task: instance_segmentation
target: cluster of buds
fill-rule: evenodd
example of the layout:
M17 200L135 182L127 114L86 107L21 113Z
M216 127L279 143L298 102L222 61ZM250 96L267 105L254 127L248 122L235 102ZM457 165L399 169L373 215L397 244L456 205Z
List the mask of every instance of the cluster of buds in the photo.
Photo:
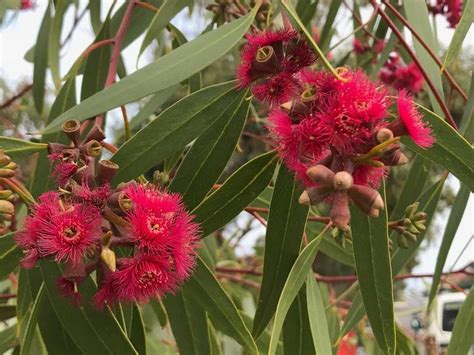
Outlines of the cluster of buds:
M463 0L435 0L433 4L433 2L428 2L428 10L434 15L440 14L445 16L451 28L455 28L459 22L462 14Z
M59 290L76 303L80 303L79 285L91 273L96 272L99 288L92 301L99 308L119 302L137 301L145 302L152 297L159 297L168 292L172 292L192 273L199 237L199 227L192 221L194 217L186 211L180 196L152 184L141 184L134 182L122 183L115 188L111 188L111 181L118 171L118 165L108 160L96 161L100 154L103 131L95 125L82 140L79 121L68 121L63 126L63 131L71 141L70 145L49 143L50 159L54 165L54 174L58 183L58 189L42 194L26 219L24 227L16 236L16 241L25 254L20 264L26 268L34 267L39 259L53 260L63 265L63 275L58 281ZM129 256L118 257L115 250L120 247L122 255Z
M388 89L372 81L362 71L353 71L345 67L335 68L342 80L338 80L331 73L307 69L314 57L307 53L309 47L297 32L286 30L279 30L250 35L249 40L242 53L242 63L237 70L240 87L251 87L254 96L271 106L267 124L271 137L282 160L307 189L300 197L300 204L315 204L324 202L330 205L330 215L333 226L345 235L350 236L350 214L349 203L352 202L367 215L377 218L380 209L384 208L384 201L377 190L389 167L406 164L408 159L401 151L398 142L403 135L408 135L417 145L426 148L434 144L431 129L423 120L408 92L402 89L396 97L389 95ZM398 113L397 117L390 112L393 106Z
M206 6L206 10L213 12L214 14L213 22L219 25L229 22L236 18L238 18L248 13L256 4L255 0L251 0L249 5L239 0L215 0L215 2ZM261 3L255 18L257 25L264 25L267 23L271 8L271 4L266 0Z
M6 222L10 222L12 219L15 211L15 207L13 203L15 197L12 191L7 189L0 189L0 235L4 234L7 228ZM12 162L9 156L6 155L3 150L0 149L0 178L9 178L14 177L16 168L17 167L16 163Z
M374 57L375 57L382 52L385 47L386 42L382 39L375 39L374 38L372 46L368 43L368 39L364 42L362 42L359 38L355 38L353 41L353 48L354 52L358 55L362 55L366 53L370 53L374 55Z
M408 241L417 243L417 235L426 230L426 222L427 214L424 212L418 211L419 203L415 202L407 207L405 212L405 216L399 220L395 221L389 223L389 227L394 231L398 233L398 237L397 242L399 247L404 249L408 248Z
M399 53L393 52L389 54L389 58L382 68L379 74L379 78L384 84L389 85L398 90L404 89L414 94L416 94L423 89L424 81L423 76L415 63L411 63L407 65L402 64Z

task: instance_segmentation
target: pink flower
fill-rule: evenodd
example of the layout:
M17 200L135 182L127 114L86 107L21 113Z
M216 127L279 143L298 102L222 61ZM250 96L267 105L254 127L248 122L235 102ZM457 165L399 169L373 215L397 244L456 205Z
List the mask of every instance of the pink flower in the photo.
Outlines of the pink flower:
M354 184L366 186L370 187L377 190L380 186L382 179L388 175L387 167L373 167L366 165L358 165L355 169L353 173Z
M377 39L375 42L374 48L375 54L380 54L384 49L386 44L385 40L381 39Z
M136 301L142 303L147 302L150 298L162 296L164 293L174 291L179 281L183 281L174 273L167 256L141 254L132 258L117 259L117 270L107 274L103 284L94 297L93 302L100 310L107 304L111 305L117 302L129 302Z
M81 185L76 184L72 187L74 200L80 203L84 203L93 205L97 207L102 207L107 199L111 193L110 184L105 184L101 186L94 188L89 187L85 182Z
M459 22L461 18L463 1L461 0L445 0L447 10L446 11L447 19L449 23L451 28L456 28L456 27Z
M79 307L81 300L81 295L78 290L77 285L82 282L83 278L73 278L73 279L62 277L57 278L57 286L60 294L65 297L70 299L75 306Z
M32 9L34 6L35 5L33 1L31 0L21 0L20 8L21 10L25 10Z
M399 119L390 124L389 127L393 132L395 136L405 135L409 135L414 142L414 143L423 148L430 148L435 142L432 131L428 124L424 122L421 115L417 110L414 104L413 99L405 89L399 92L397 100L397 106L399 117Z
M365 46L361 41L360 39L356 38L354 38L353 42L353 46L354 52L359 55L360 55L366 52L367 48Z
M57 184L60 186L65 186L72 177L78 170L78 166L76 163L72 162L64 161L60 161L60 162L56 164L53 170L52 174L56 180Z
M144 251L165 256L169 259L179 278L187 278L195 264L195 252L199 238L199 230L198 225L192 222L193 216L186 211L179 195L160 191L152 186L137 185L133 184L126 188L125 193L132 203L132 207L127 216L130 223L130 231L131 237L136 243L138 249Z
M251 91L254 96L259 100L269 104L270 106L274 106L285 102L291 99L297 90L298 86L296 81L293 76L286 73L287 72L283 72L277 75L276 75L261 83L256 84L252 87Z
M399 90L406 89L411 92L416 94L422 90L424 84L424 80L423 76L415 63L412 63L407 66L398 68L395 73L395 77L396 79L394 83L394 87Z

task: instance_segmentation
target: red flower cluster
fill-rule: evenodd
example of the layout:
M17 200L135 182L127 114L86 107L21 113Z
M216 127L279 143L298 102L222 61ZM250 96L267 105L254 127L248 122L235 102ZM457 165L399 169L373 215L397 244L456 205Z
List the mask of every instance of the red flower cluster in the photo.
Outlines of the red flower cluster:
M424 81L423 76L414 62L408 65L402 65L400 57L396 52L392 52L384 66L382 68L379 74L379 78L384 84L393 86L395 89L400 90L404 89L409 91L414 94L418 93L423 89Z
M131 182L112 189L109 184L119 167L110 161L101 160L96 164L95 159L100 153L100 142L103 138L100 128L94 128L83 140L79 139L79 124L75 121L69 121L62 128L72 140L72 145L49 144L50 158L54 165L54 173L60 188L40 195L38 202L26 219L24 227L16 236L16 241L26 254L20 264L26 268L33 268L39 259L48 258L64 265L63 275L58 281L58 288L66 296L71 297L75 304L80 302L78 285L94 271L98 272L99 289L92 301L99 308L123 301L145 302L152 297L158 297L167 292L173 292L190 274L194 266L199 232L198 225L192 222L193 216L186 211L179 195L164 191L150 184L144 185ZM125 248L127 257L116 258L115 247Z
M373 51L373 54L376 56L382 52L384 48L386 43L383 39L379 39L375 40L373 46L372 46L367 43L363 43L360 39L356 38L353 41L353 48L354 52L358 55L361 55L367 52Z
M20 7L21 10L27 10L32 9L35 5L34 1L32 0L21 0Z
M428 4L428 9L433 15L441 14L445 16L451 28L455 28L459 22L461 18L462 12L463 0L434 0L436 2Z
M362 71L352 71L347 68L338 68L337 72L344 80L338 80L331 73L300 68L299 72L292 72L293 87L278 97L290 100L272 108L268 118L268 128L280 156L285 163L308 188L300 198L300 202L313 204L324 201L331 204L331 218L335 226L346 232L350 218L348 202L352 201L364 212L372 216L377 216L384 203L376 190L387 171L387 166L404 164L408 160L401 152L397 137L408 134L419 146L428 147L434 143L430 128L424 123L412 100L405 90L400 92L397 102L399 119L391 120L389 111L394 101L388 94L387 89L372 81ZM252 36L252 52L256 61L261 48L255 43L268 43L259 39L275 35L273 33ZM242 64L238 71L241 88L249 85L251 76L241 75L250 66ZM280 73L271 74L266 73L265 80L269 82L278 77ZM251 58L248 49L243 51L244 63L249 63Z
M253 94L256 98L273 106L284 102L291 98L298 89L298 82L295 76L300 70L312 64L316 58L313 52L308 45L301 37L298 32L286 29L276 31L269 31L258 34L249 34L247 37L248 42L242 50L241 63L238 67L237 74L240 88L250 87Z

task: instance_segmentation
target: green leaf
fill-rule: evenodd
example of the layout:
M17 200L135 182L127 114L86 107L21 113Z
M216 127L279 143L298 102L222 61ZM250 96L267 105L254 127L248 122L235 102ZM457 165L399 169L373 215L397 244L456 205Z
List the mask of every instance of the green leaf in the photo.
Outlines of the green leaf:
M455 59L459 58L459 54L461 50L463 42L471 26L474 21L474 0L469 0L464 3L464 7L461 18L457 26L448 48L443 65L444 69L450 67L453 63Z
M16 307L15 305L5 304L0 304L0 321L5 321L11 318L16 316Z
M298 203L298 198L302 191L299 183L285 165L280 165L271 202L265 241L265 250L262 282L252 331L256 339L263 332L273 316L277 306L280 294L290 271L299 253L302 237L305 229L308 207Z
M18 267L19 262L23 255L22 251L17 247L13 239L14 233L10 233L0 238L0 280L5 278Z
M345 335L359 323L366 313L362 299L362 296L360 292L357 292L355 296L352 299L352 304L345 318L344 323L341 328L337 343L339 343Z
M312 270L307 276L306 285L307 306L308 310L309 320L314 345L317 354L332 354L332 349L331 340L327 321L325 308L320 288L314 277Z
M427 309L429 309L438 290L438 287L441 276L448 254L462 218L468 201L470 196L470 190L464 185L462 185L454 201L451 210L444 233L438 255L429 295Z
M24 154L32 154L37 152L46 150L48 145L40 143L36 143L24 140L2 136L0 138L0 149L3 149L5 153L13 160L15 160L15 158Z
M397 353L405 355L418 355L418 351L415 343L413 339L409 336L397 325L396 328L396 335Z
M84 68L81 92L81 100L84 100L103 89L106 81L112 49L110 45L105 45L92 51L88 56ZM97 43L103 40L110 38L110 23L108 18L107 18L101 28L101 29L94 42Z
M166 26L183 8L187 6L188 0L165 0L156 13L147 30L139 51L138 58L142 55L144 51Z
M137 350L138 354L142 354L147 355L145 328L140 310L136 303L132 304L133 315L132 322L132 326L130 334L130 339L135 349Z
M255 158L248 162L230 176L222 185L222 186L210 195L197 206L192 212L196 216L195 221L200 224L202 235L205 237L227 223L239 213L261 193L269 183L273 175L277 160L275 152L271 151Z
M34 62L33 85L32 92L35 106L40 115L43 111L46 81L46 74L48 63L48 50L49 34L51 23L51 2L48 2L48 6L45 12L38 34L36 41L36 49L34 52Z
M425 158L439 165L448 170L466 185L472 191L474 191L474 148L462 136L440 117L434 113L423 107L419 106L420 111L424 114L426 121L429 121L436 138L436 143L430 149L423 149L414 144L410 139L403 137L402 142L415 152Z
M232 300L222 287L211 271L205 264L199 256L196 268L193 275L182 287L189 296L207 312L214 325L222 332L232 337L244 347L253 354L258 352L257 347L250 333Z
M171 191L175 191L180 192L183 196L183 200L188 209L192 209L198 205L207 194L222 173L235 148L247 118L249 107L249 102L245 100L246 92L240 95L226 108L223 111L219 112L220 116L208 129L201 134L188 152L179 167L169 187Z
M353 245L356 268L362 297L372 330L379 345L386 354L395 354L395 325L394 318L392 273L390 259L387 209L383 210L378 218L371 218L367 216L356 207L351 209L351 226L353 238ZM385 184L382 195L385 201Z
M96 35L99 33L102 26L102 23L100 18L101 14L101 0L90 0L88 5L90 17L90 21L94 32Z
M168 317L162 301L160 300L151 299L149 303L151 306L158 320L160 325L163 327L167 325L168 321Z
M182 287L175 295L168 295L162 299L166 308L170 322L171 328L179 349L180 354L185 355L206 355L210 354L210 347L208 321L205 310L198 306L187 290Z
M333 237L329 235L322 238L319 246L319 250L326 255L341 263L349 266L354 267L354 259L353 255L352 246L348 244L343 247L337 243ZM316 227L315 223L310 222L306 224L306 232L310 240L313 238L311 236L319 234L322 228L318 224ZM310 216L317 216L311 210L310 208Z
M460 130L463 134L463 135L470 144L474 143L474 109L474 76L471 72L471 77L470 90L468 100L465 105L463 115L461 121L461 125Z
M453 355L468 354L469 350L474 342L474 332L472 331L474 328L474 285L470 290L469 294L460 309L455 321L450 341L448 346L447 355Z
M270 333L267 328L256 340L256 344L259 350L260 355L261 354L268 354L268 349L270 338ZM245 313L241 311L240 313L242 318L243 319L245 324L249 330L251 328L253 323L253 319L248 315ZM276 354L281 355L283 354L283 349L282 344L280 341L277 348Z
M180 82L195 73L203 69L226 53L235 46L248 29L256 13L256 8L250 13L215 30L207 33L190 42L189 42L141 69L126 77L117 83L94 95L60 116L44 129L45 134L59 130L63 122L72 119L81 121L94 116L170 87Z
M180 150L203 132L220 117L227 107L240 98L243 94L234 90L234 83L231 82L208 87L184 98L164 111L156 118L125 143L113 156L112 160L120 166L120 170L114 180L116 183L129 180L143 173L174 153Z
M302 287L292 304L285 318L282 331L284 354L301 355L312 355L316 354L313 342L308 311L306 289ZM330 352L326 354L331 354L331 350Z
M321 50L326 51L329 47L331 40L333 32L334 33L333 29L333 25L337 14L341 4L341 0L335 0L331 1L325 23L322 30L320 37L320 46Z
M25 355L30 354L31 347L36 333L38 319L39 309L41 307L43 298L45 295L44 284L42 284L38 292L29 312L29 317L25 321L27 322L24 334L21 341L20 355Z
M17 345L16 330L17 326L18 325L14 324L4 329L0 332L0 353L4 354L10 349L16 346Z
M291 270L280 296L278 303L272 328L269 350L269 354L275 353L278 343L284 320L289 309L304 283L309 272L317 252L320 241L321 240L326 229L308 244L307 244L298 257Z
M126 353L137 354L137 353L121 328L118 322L108 308L101 311L94 309L90 302L94 291L92 287L93 281L88 277L80 286L80 291L84 298L84 306L80 308L74 307L69 300L59 294L57 290L56 283L57 277L61 274L58 265L54 262L41 260L39 264L48 296L59 320L81 351L85 353L101 353L105 354Z
M438 49L437 43L430 24L428 11L425 0L405 0L403 4L407 20L430 48L436 53ZM442 81L439 69L436 63L429 54L417 40L413 38L415 52L422 66L442 98L444 95ZM443 114L438 102L430 89L428 91L430 97L430 101L435 112L439 114Z
M60 55L61 37L62 30L65 14L69 6L73 3L68 0L56 0L55 3L54 17L53 17L50 29L48 45L48 61L51 72L51 75L56 88L59 88L61 84L60 66L59 59Z

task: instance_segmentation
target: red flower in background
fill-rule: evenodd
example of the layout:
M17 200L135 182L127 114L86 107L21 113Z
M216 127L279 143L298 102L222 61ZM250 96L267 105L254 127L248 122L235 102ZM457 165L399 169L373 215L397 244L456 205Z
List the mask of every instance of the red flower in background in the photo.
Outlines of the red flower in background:
M379 74L379 78L384 84L393 86L395 89L400 90L404 89L414 94L416 94L423 89L424 81L423 76L415 63L411 63L408 65L403 65L398 54L394 52L390 54L390 55L388 60L382 68Z
M26 10L31 9L35 6L35 2L32 0L21 0L20 7L21 10Z
M455 28L459 22L461 18L462 12L463 0L437 0L433 3L428 3L428 9L433 15L441 14L445 16L451 28Z

